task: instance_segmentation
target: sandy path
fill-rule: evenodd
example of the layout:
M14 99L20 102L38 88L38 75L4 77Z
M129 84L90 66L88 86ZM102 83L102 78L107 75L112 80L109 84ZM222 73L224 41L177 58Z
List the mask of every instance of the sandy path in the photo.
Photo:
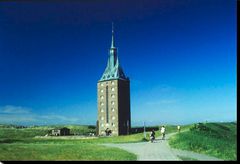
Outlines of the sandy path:
M178 158L178 155L199 160L205 160L203 161L209 160L211 161L222 160L217 158L201 154L195 153L190 151L186 151L175 149L170 148L169 144L168 143L169 138L176 133L166 134L166 138L167 139L163 140L158 137L156 139L154 143L146 142L133 143L113 144L112 143L108 144L103 144L103 145L112 147L116 147L128 151L137 155L137 160L141 161L148 160L156 160L167 161L172 160L170 161L175 161L182 160Z

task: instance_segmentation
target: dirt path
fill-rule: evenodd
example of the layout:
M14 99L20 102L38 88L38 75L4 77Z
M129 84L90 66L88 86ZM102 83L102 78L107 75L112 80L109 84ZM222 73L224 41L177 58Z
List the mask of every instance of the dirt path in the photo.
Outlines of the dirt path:
M159 139L161 138L157 137L154 143L146 142L133 143L113 144L102 144L106 146L107 146L120 148L135 154L137 155L137 160L141 161L148 160L156 160L167 161L172 160L170 161L175 161L182 160L177 156L180 156L190 158L197 160L211 160L215 161L220 159L213 157L188 151L179 150L170 148L169 144L168 146L168 141L170 137L177 133L172 133L167 135L165 140Z

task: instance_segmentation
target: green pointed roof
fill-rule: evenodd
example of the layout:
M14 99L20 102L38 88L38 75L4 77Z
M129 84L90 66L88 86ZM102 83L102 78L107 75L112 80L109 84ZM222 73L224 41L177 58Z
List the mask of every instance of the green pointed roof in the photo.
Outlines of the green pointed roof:
M122 68L121 68L117 54L117 49L114 44L114 34L113 25L112 28L112 36L111 47L109 51L109 56L106 69L105 70L100 80L98 81L102 81L116 79L128 80L128 79L125 75Z

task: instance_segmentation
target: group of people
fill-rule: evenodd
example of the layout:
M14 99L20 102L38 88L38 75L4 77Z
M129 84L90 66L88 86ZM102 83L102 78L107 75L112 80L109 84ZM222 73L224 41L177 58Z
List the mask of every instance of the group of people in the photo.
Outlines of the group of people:
M165 126L162 126L160 129L161 137L162 135L162 140L166 139L165 138L165 134L166 130ZM155 139L155 133L154 129L153 129L150 134L150 140L152 143ZM180 132L181 128L182 127L178 126L177 127L178 132Z
M162 126L160 130L160 132L162 136L162 140L166 139L165 138L165 126ZM155 133L154 129L153 129L150 134L150 140L152 143L155 139Z
M112 131L108 128L105 130L106 136L111 136Z

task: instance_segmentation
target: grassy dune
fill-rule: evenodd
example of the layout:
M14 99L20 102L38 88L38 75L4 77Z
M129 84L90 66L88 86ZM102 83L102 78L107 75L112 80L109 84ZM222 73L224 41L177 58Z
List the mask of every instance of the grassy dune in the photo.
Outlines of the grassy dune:
M0 160L115 160L136 160L136 155L120 149L107 147L97 144L98 143L107 142L105 138L95 139L89 139L85 140L81 139L51 139L33 138L36 136L43 136L47 134L49 130L54 128L58 126L46 126L27 128L22 128L18 129L13 127L0 126ZM86 134L93 131L93 127L89 126L81 126L69 125L65 127L71 128L71 132L79 134Z
M48 138L49 137L43 138L33 138L36 136L43 136L47 134L49 130L54 128L58 126L40 126L42 127L24 128L20 129L12 128L1 128L0 126L0 143L66 143L90 143L120 143L135 142L148 141L149 139L150 131L146 131L146 139L144 139L144 133L138 133L124 136L108 137L101 137L94 139L71 139L67 137L65 138L67 139L61 139L60 137ZM83 134L87 134L94 131L93 127L89 126L75 125L68 125L64 127L67 127L71 129L71 133ZM176 132L176 126L172 125L166 125L166 133L169 133ZM160 131L156 129L156 137L160 135ZM183 129L190 127L188 126L183 126ZM148 127L149 130L151 130L151 127Z
M51 138L46 137L40 138L35 138L35 136L44 136L52 129L59 126L45 126L35 127L21 128L17 128L13 126L0 126L0 160L136 160L136 155L117 148L106 147L99 144L104 143L118 143L137 142L148 141L150 132L148 130L146 133L147 135L145 140L144 137L144 133L139 133L133 134L126 136L106 137L102 137L91 139L71 139L67 137L63 139L57 137ZM90 126L67 125L66 127L70 128L72 134L87 134L94 131L94 127ZM167 128L167 132L171 132L176 130L176 126L172 126L168 125ZM158 130L155 135L160 135ZM152 129L149 126L148 129Z
M117 148L113 148L102 146L101 143L117 143L140 142L149 140L150 131L146 131L146 139L144 139L144 133L138 133L125 136L107 137L102 137L90 139L71 139L67 137L63 139L57 137L51 138L46 137L40 138L35 138L35 136L43 136L48 133L48 131L57 126L46 126L27 128L19 128L0 126L0 160L136 160L136 155ZM197 152L204 153L228 160L236 160L236 123L209 123L207 124L201 124L200 126L196 127L189 125L182 126L182 131L187 130L187 132L183 132L177 135L170 140L170 145L176 148L191 150ZM69 125L65 127L69 127L74 134L87 134L96 130L91 126L87 126ZM178 132L175 125L166 125L166 133ZM156 137L160 136L160 131L156 129ZM148 130L152 129L150 126Z
M190 129L191 130L178 134L171 138L169 143L171 147L177 148L179 149L188 150L213 156L226 160L236 160L237 151L236 150L236 138L236 123L232 122L233 123L207 123L203 124L203 123L193 125Z

